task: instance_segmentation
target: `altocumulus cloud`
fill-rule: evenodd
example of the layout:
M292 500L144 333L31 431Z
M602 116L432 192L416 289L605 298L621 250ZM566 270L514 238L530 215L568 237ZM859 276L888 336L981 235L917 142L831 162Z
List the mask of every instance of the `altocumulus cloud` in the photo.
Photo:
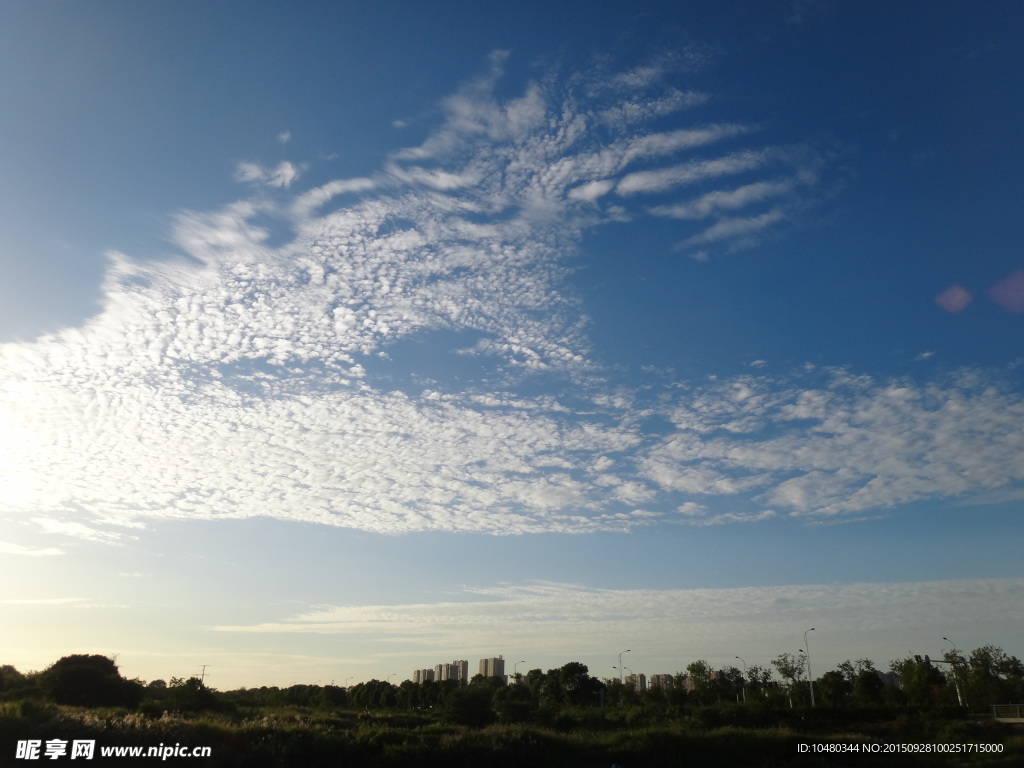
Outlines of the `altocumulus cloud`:
M760 144L758 123L701 121L706 95L673 87L658 64L622 77L600 72L531 84L515 99L494 96L505 56L498 53L488 71L443 102L443 123L419 146L395 151L377 174L292 193L300 167L241 164L238 179L280 189L277 202L263 194L212 211L179 213L173 237L187 259L153 264L111 253L100 314L80 327L0 349L0 469L6 477L2 509L35 519L45 533L114 542L150 519L268 516L383 532L437 530L500 533L621 530L663 519L696 524L757 522L783 514L831 515L1018 483L1024 407L1019 396L971 376L926 387L835 373L828 385L750 377L698 390L680 386L644 405L591 358L585 317L567 279L583 232L611 222L655 214L692 228L684 242L731 251L751 236L788 222L789 211L812 203L828 159L810 146ZM485 375L462 385L384 386L374 367L407 340L479 364ZM693 110L693 128L665 132L643 129L658 117ZM294 233L284 245L271 245L270 219ZM709 510L709 496L725 496L736 509L721 515ZM668 427L652 437L640 426L658 417ZM538 396L537 381L571 394ZM7 553L54 554L7 545Z

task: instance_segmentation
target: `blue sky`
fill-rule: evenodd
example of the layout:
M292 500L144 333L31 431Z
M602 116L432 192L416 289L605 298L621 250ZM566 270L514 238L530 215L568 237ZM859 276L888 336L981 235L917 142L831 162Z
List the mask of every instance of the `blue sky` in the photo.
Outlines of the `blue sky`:
M465 4L172 3L7 3L0 11L0 163L0 614L2 661L33 670L71 652L117 653L123 672L148 679L190 675L207 663L215 687L409 676L414 668L499 654L544 669L577 659L605 677L625 647L638 673L676 672L700 657L718 666L794 653L812 625L815 669L866 656L883 665L908 653L941 653L944 635L968 649L992 642L1019 656L1024 432L1020 338L1024 329L1022 25L1020 5L785 3L520 4L506 10Z

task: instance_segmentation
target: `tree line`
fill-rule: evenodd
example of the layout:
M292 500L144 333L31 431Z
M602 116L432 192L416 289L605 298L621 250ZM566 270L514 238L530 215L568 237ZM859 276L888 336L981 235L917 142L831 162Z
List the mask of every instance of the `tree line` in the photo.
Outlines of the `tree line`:
M925 709L986 710L990 704L1024 703L1024 662L989 644L965 654L952 650L939 659L911 655L891 662L885 674L868 659L846 661L810 681L805 657L783 653L765 666L715 668L704 660L695 661L660 685L643 690L618 678L596 678L581 662L570 662L552 670L530 669L506 685L503 679L478 675L467 681L391 682L372 680L347 687L328 685L245 688L220 693L196 677L146 682L122 678L115 660L97 655L66 655L42 672L22 673L10 665L0 666L0 700L34 699L81 707L122 707L156 715L165 712L233 711L272 707L303 707L313 709L387 710L436 714L463 725L482 726L495 722L557 725L560 718L588 710L619 711L641 710L666 716L680 715L699 707L745 706L763 711L807 710L814 699L814 706L831 711Z

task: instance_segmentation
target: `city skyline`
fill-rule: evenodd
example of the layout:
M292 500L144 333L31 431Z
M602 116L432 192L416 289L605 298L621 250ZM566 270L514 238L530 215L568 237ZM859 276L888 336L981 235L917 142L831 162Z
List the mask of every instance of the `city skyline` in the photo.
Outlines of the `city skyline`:
M0 8L0 100L0 271L0 662L35 670L73 652L115 656L127 677L169 678L209 664L208 684L220 688L405 674L426 659L467 659L480 648L529 648L530 669L580 661L600 678L620 664L663 675L701 658L720 668L740 656L761 666L810 642L815 673L852 658L893 659L993 644L1020 656L1024 477L1024 218L1022 6L1011 3L876 6L832 1L604 4L598 13L575 1L488 9L457 1L422 6L285 3L148 4L106 0L88 5L13 3Z

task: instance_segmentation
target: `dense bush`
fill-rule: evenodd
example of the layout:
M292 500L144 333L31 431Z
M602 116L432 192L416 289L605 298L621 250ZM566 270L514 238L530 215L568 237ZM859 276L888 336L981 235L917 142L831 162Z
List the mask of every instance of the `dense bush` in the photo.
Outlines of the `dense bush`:
M61 658L40 675L41 688L49 699L60 704L86 706L121 706L135 708L143 698L143 687L140 683L122 678L114 660L100 655L72 655Z
M231 703L220 698L197 677L193 677L186 680L178 678L173 678L167 687L163 702L166 708L180 712L193 712L227 710L233 707Z

